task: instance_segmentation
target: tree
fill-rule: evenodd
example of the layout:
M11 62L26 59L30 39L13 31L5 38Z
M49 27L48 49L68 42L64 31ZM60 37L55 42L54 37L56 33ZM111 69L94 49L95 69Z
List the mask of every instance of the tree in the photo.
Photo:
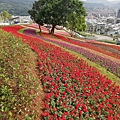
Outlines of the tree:
M12 15L10 14L5 10L3 10L0 15L2 20L5 22L6 21L10 19Z
M48 24L52 25L51 34L54 34L54 29L56 25L62 25L74 30L76 26L78 27L80 23L81 25L82 26L81 22L80 22L81 18L83 19L85 18L86 14L86 12L83 6L83 3L81 1L77 0L38 0L33 3L33 5L32 9L28 11L31 16L31 17L39 26L44 24ZM83 21L81 21L85 23L84 19ZM80 17L80 20L79 19ZM41 29L40 30L41 32Z
M75 14L75 13L69 16L68 24L67 27L69 29L71 30L71 33L73 33L74 30L75 32L79 32L79 31L85 31L87 26L85 21L85 16L81 15L80 16ZM72 34L71 35L72 35Z

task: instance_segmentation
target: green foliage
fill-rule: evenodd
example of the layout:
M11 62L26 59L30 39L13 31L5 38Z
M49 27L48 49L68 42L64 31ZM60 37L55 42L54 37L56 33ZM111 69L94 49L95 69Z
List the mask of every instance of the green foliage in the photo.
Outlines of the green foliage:
M4 22L8 20L13 16L10 14L5 10L3 10L0 15L0 17Z
M78 0L38 0L40 1L35 1L31 10L29 10L29 14L30 14L32 19L37 23L40 25L47 24L53 25L52 26L51 33L54 34L54 29L56 25L62 25L67 27L73 30L80 30L84 31L86 27L85 20L86 12L85 10L82 2Z
M25 118L27 120L32 120L32 118L27 114L26 113Z
M72 6L71 5L72 11L68 17L68 22L67 20L68 24L69 25L67 25L69 29L70 29L77 32L78 31L85 31L86 29L86 24L85 20L86 12L84 8L83 3L77 0L74 0Z
M29 8L30 10L32 6L32 3L36 0L0 0L0 12L4 11L2 10L7 10L10 14L15 15L29 15L28 12Z
M0 56L0 119L3 120L14 120L19 119L20 114L28 120L32 120L30 116L35 116L33 112L28 112L31 110L29 110L31 106L31 102L34 97L35 96L30 93L31 89L35 90L36 88L36 84L39 84L35 82L35 74L33 74L33 70L32 66L35 66L35 61L33 57L36 55L31 51L27 45L23 44L23 42L19 39L10 34L0 30L0 51L1 49ZM27 113L27 115L24 114Z
M92 34L84 32L79 32L79 34L83 36L88 37L92 36Z

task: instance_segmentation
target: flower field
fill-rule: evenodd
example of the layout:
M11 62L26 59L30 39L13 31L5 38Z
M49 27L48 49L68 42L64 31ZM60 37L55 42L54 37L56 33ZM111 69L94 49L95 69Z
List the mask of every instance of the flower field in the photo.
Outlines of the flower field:
M17 31L25 27L19 26L10 26L6 27L3 27L3 30L13 33L16 36L22 38L23 42L27 43L38 55L38 61L40 80L42 81L43 89L45 93L44 108L42 115L43 120L120 120L120 87L115 85L112 81L108 79L104 76L100 74L98 70L93 67L89 66L85 60L79 59L73 55L69 54L69 52L64 51L61 46L79 53L91 60L105 67L110 71L117 75L116 76L120 77L120 65L119 61L120 59L119 50L120 46L110 47L110 45L104 44L95 43L91 41L90 44L87 40L87 42L76 41L70 40L60 35L56 34L57 38L52 37L54 36L44 37L48 34L42 34L41 36L37 36L35 30L29 28L23 31L24 34L17 33L19 32ZM59 47L49 43L53 43L59 45ZM97 53L100 52L105 55L101 56L102 55ZM109 56L108 59L104 56ZM99 46L99 49L96 48Z
M52 38L54 37L48 34L42 34L42 36L38 36L36 35L36 31L33 29L29 29L31 28L24 30L24 34L32 36L39 38L43 39L42 40L57 44L58 45L62 47L66 48L73 51L77 52L81 54L90 60L98 64L99 64L104 67L109 71L113 73L117 76L120 77L120 58L119 60L120 55L115 53L109 52L97 47L92 46L87 43L80 41L75 42L66 38L63 36L57 35L57 34L55 35L61 39ZM116 49L115 49L118 53L120 51ZM94 50L94 51L91 50L95 49ZM101 54L102 51L102 56Z

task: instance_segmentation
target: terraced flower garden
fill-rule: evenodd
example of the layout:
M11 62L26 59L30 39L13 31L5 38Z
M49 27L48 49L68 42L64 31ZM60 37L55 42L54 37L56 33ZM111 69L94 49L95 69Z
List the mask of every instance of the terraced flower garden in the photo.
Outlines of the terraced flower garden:
M44 104L44 108L41 114L42 118L37 118L35 119L52 120L120 120L120 89L119 85L120 81L120 46L103 43L92 40L80 39L72 38L68 33L64 32L55 31L55 36L49 34L46 28L42 27L43 32L40 34L38 34L38 26L33 24L28 26L10 26L1 28L5 31L10 32L14 35L22 39L23 42L29 45L34 52L38 55L37 62L39 71L39 75L43 90L45 95ZM101 66L102 70L104 69L112 75L110 77L106 72L103 76L102 72L96 69L93 64L96 64L97 67ZM113 81L112 76L115 76ZM19 32L22 31L22 33Z

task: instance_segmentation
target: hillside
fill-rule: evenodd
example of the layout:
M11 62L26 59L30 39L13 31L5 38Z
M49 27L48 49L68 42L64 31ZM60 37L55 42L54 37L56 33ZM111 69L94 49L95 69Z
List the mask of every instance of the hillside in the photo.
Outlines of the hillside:
M7 10L10 14L15 15L29 15L28 12L29 9L31 9L32 5L35 0L16 0L18 1L14 0L0 0L0 12L4 10ZM88 1L84 2L84 5L87 10L88 11L93 10L94 7L104 7L106 4L117 8L120 8L119 5L120 7L119 3L117 4L114 3L114 5L112 2L108 2L107 0L96 1L90 0L86 0Z
M31 9L32 5L35 0L16 0L18 1L14 0L0 0L0 12L4 10L7 10L10 14L15 15L28 15L28 10ZM88 1L83 3L85 4L84 5L87 10L87 11L91 10L95 7L97 6L100 7L101 6L102 7L105 5L101 3L96 2L98 3L93 3L92 1L92 3Z
M116 1L100 0L86 0L85 2L84 0L84 5L87 11L93 10L95 7L99 7L97 8L102 7L106 7L104 8L108 7L112 7L115 8L120 9L120 2Z
M92 10L96 7L105 7L105 5L101 3L92 3L84 2L84 7L85 7L87 11L91 11Z
M12 111L8 112L8 117L6 114L6 119L0 119L3 120L69 120L67 119L75 120L75 118L79 119L90 120L120 120L120 116L119 112L120 108L120 91L119 86L114 86L116 85L113 81L111 72L118 76L118 81L114 80L119 84L120 72L120 64L118 64L120 59L120 55L119 53L120 47L114 45L101 43L97 41L92 40L71 38L68 34L66 38L66 33L61 35L61 32L55 31L58 33L54 35L49 34L47 29L42 26L42 30L41 34L38 34L38 27L35 23L30 25L26 25L26 27L20 26L8 26L4 27L4 31L10 32L16 36L22 38L23 42L27 43L37 55L37 65L39 80L42 84L41 88L36 91L40 93L42 92L38 90L42 90L44 91L43 95L45 95L41 102L34 102L37 106L36 109L38 114L34 117L34 114L29 114L35 112L32 108L26 113L27 111L19 112L20 110L16 113L26 115L23 117L21 119ZM14 41L7 36L7 43L12 43L10 42ZM2 104L6 103L5 106L10 101L3 100ZM4 108L3 106L2 110L1 115L5 115ZM15 46L11 46L10 53L14 52L13 47ZM3 96L0 98L8 98L8 100L12 100L7 96ZM15 57L9 57L9 63L11 63L11 58L13 59ZM24 103L23 110L26 106L26 102L21 102ZM25 57L33 58L30 54ZM110 79L107 78L106 73L109 74ZM38 101L40 101L41 96L38 96ZM32 61L26 65L34 63ZM14 113L15 116L11 117L11 115ZM18 29L22 34L18 33ZM17 77L11 76L13 79ZM21 83L19 88L23 88L21 85ZM43 109L40 105L44 105ZM15 66L19 67L15 63L14 67ZM5 65L7 65L5 58ZM93 65L97 66L95 69ZM89 59L92 63L88 62ZM40 113L42 118L39 117ZM12 70L16 70L16 67ZM96 68L100 68L98 71ZM25 81L20 77L22 81ZM100 69L103 71L99 72ZM29 54L29 50L27 53ZM5 57L7 56L5 53ZM17 57L21 57L20 55ZM41 112L38 110L42 110ZM11 64L8 65L12 66ZM15 50L18 51L18 49ZM11 107L14 108L14 106Z
M86 2L93 3L105 3L109 1L107 0L86 0Z
M18 1L14 0L0 0L0 12L4 10L7 10L10 14L15 15L28 15L28 10L31 9L32 5L35 0L16 0Z

